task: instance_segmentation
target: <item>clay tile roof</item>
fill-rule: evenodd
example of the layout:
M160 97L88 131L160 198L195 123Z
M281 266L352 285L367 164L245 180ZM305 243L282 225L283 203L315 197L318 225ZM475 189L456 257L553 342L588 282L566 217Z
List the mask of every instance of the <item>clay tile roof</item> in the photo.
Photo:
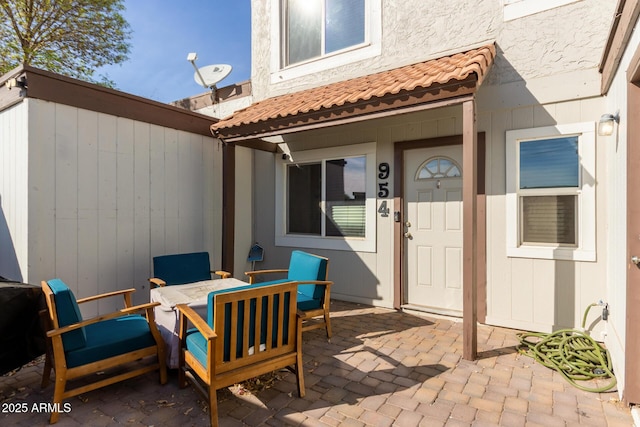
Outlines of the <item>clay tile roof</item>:
M457 96L455 92L443 88L464 84L473 86L472 91L476 90L489 70L495 56L495 46L491 44L479 48L378 73L266 99L255 103L212 125L211 129L219 137L249 136L284 128L289 128L300 124L302 115L325 113L322 120L327 121L327 115L348 107L361 110L365 114L365 106L374 102L387 100L399 95L410 95L427 90L443 92L422 102L427 102ZM389 109L398 108L397 104L388 104ZM317 117L313 119L304 118L306 124L311 120L320 121Z

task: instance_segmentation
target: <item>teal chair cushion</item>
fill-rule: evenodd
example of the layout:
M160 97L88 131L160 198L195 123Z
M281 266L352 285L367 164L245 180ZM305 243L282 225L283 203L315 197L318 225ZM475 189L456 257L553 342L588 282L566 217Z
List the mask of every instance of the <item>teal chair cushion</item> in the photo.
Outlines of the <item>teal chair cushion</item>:
M177 254L169 255L157 256L153 258L154 270L154 277L159 278L165 281L167 285L184 284L207 280L211 280L210 262L208 252L198 252L196 253Z
M297 300L297 307L299 310L306 311L310 310L319 309L322 305L322 298L314 298L304 294L298 291ZM322 288L322 286L317 286L318 288Z
M301 251L292 251L288 274L288 279L294 281L326 280L327 274L327 260ZM305 300L318 300L318 307L320 306L324 293L324 286L320 286L309 284L298 285L298 301L303 295ZM305 309L299 306L303 311Z
M187 336L185 341L187 350L193 354L196 358L202 365L202 366L207 367L207 341L201 333L195 328L187 330Z
M108 320L86 326L86 343L84 347L65 352L68 367L74 367L156 345L154 338L150 331L148 322L145 317L137 315L129 315Z
M207 342L203 335L195 329L187 330L186 347L199 361L203 366L207 367ZM207 323L213 330L213 322L215 313L214 298L220 294L267 286L286 281L276 281L276 283L262 283L248 287L239 287L220 290L209 293L208 298L208 308ZM231 304L226 304L225 309L225 328L223 336L218 338L223 340L223 360L228 362L231 358L231 329L229 325L231 317ZM236 339L236 358L242 357L245 323L245 319L239 315ZM255 339L256 319L256 298L250 301L249 326L249 338L250 348ZM260 343L265 345L267 334L267 311L262 309L262 315L260 335ZM272 346L276 346L278 341L277 330L277 324L274 323L272 331ZM289 315L289 295L285 293L285 302L284 318L287 319ZM276 296L272 316L278 312L280 301ZM243 313L245 301L240 301L238 305L238 312ZM288 328L284 328L283 342L288 343ZM267 304L267 297L262 297L261 304Z
M77 323L83 320L78 304L74 295L67 285L61 279L54 279L46 281L53 293L56 307L56 312L60 328L62 327ZM74 350L85 346L87 338L85 328L82 328L62 334L62 339L65 350Z

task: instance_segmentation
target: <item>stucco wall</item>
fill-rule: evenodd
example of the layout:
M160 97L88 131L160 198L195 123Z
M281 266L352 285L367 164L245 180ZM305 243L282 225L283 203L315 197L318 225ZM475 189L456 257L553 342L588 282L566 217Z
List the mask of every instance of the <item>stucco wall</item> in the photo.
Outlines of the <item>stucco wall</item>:
M32 283L59 276L81 297L114 290L135 287L137 302L148 301L148 280L152 272L152 257L156 255L204 250L210 252L212 265L220 265L221 195L221 153L216 147L212 138L45 101L28 99L29 109L29 222L28 227L29 239L28 268L23 269L24 278ZM88 312L105 311L115 307L115 301L110 301L85 308Z
M27 269L28 257L28 227L27 216L22 214L28 210L28 129L27 125L28 109L26 103L19 103L8 109L0 112L0 276L17 281L25 280L24 273Z
M382 31L381 54L373 58L350 63L291 79L272 81L271 74L277 71L270 66L277 34L272 28L272 20L280 18L271 12L278 9L271 4L279 0L252 0L252 86L255 100L390 69L434 58L470 47L495 41L499 51L489 83L499 84L564 73L571 70L583 70L597 67L605 41L615 3L596 0L583 0L504 23L502 1L459 0L455 2L412 0L407 1L387 0L381 2Z

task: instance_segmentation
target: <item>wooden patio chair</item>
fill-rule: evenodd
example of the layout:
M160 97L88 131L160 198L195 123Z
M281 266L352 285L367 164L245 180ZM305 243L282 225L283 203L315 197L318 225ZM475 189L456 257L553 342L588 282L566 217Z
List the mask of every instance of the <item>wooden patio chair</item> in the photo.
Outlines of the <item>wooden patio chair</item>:
M186 387L187 379L209 400L211 426L218 426L217 401L216 390L282 368L287 368L296 374L299 397L305 396L302 354L301 320L296 311L297 283L291 282L276 285L233 288L211 292L208 297L208 315L206 321L187 305L177 305L180 315L180 342L179 387ZM190 321L196 329L186 329Z
M286 274L286 278L262 283L267 284L272 284L290 281L296 281L298 285L297 308L304 322L302 331L306 331L318 328L325 328L328 340L332 334L330 319L330 288L333 282L327 280L329 259L302 251L297 250L292 252L288 269L281 269L259 270L244 273L249 276L249 284L256 283L256 276L277 273ZM315 322L310 320L322 315L322 320Z
M155 324L153 307L160 303L149 303L136 306L131 305L131 295L136 289L121 290L77 300L66 284L59 279L42 281L42 287L49 311L48 322L51 329L47 333L49 349L47 354L41 387L46 387L49 381L52 366L55 372L55 385L53 399L53 408L61 408L64 399L84 393L156 370L160 370L160 383L165 384L167 380L164 343ZM125 308L119 311L84 320L80 312L78 304L103 298L121 295L125 298ZM96 377L94 381L71 389L66 388L68 381L98 373L136 361L151 356L158 358L154 363L143 363L127 370L110 375ZM55 411L50 414L50 423L56 423L59 417L59 412Z
M211 271L208 251L192 253L176 254L157 256L153 258L154 272L154 277L149 279L151 287L177 285L207 280L211 280L212 274L215 274L224 278L232 277L230 273L223 271Z

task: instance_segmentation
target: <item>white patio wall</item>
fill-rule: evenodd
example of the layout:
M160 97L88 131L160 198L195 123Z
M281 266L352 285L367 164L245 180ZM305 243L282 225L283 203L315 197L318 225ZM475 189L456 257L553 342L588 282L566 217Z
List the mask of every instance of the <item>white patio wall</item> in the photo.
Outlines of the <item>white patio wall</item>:
M148 279L152 272L152 256L189 251L209 251L213 268L220 267L221 239L221 152L213 138L105 114L35 99L27 99L0 114L2 124L10 123L2 131L3 166L1 188L3 212L8 219L23 281L33 283L55 277L63 279L79 298L109 291L134 287L138 290L135 297L136 302L148 301ZM115 308L116 300L83 308L87 315Z
M0 275L12 280L24 281L28 263L28 216L24 214L28 209L28 110L25 102L14 106L0 113Z

